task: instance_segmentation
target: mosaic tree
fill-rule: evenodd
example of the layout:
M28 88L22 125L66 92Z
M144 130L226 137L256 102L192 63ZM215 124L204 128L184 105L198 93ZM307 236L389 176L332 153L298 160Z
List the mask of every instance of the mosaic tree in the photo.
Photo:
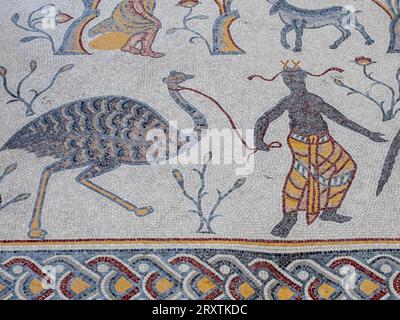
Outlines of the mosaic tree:
M397 84L393 86L383 81L378 79L373 76L373 73L368 71L370 66L377 63L370 58L362 56L355 58L354 62L359 66L362 67L364 77L371 82L370 89L366 92L364 92L360 89L355 88L345 83L345 81L341 79L334 79L334 83L339 86L349 90L348 95L358 94L368 100L380 110L382 117L382 121L388 121L394 119L400 111L400 66L397 70L395 77ZM392 142L388 152L385 158L377 188L376 195L379 196L382 192L384 187L388 182L392 174L393 169L396 162L396 159L400 151L400 128ZM385 100L380 99L371 92L372 88L377 86L386 89L388 94Z
M37 70L38 64L35 60L31 60L29 64L29 70L27 74L20 79L15 89L16 90L11 89L8 83L8 72L6 68L0 65L0 78L2 78L3 86L4 90L11 99L5 104L17 103L21 103L25 106L26 110L26 116L30 116L35 115L33 108L33 106L37 99L53 87L58 77L63 73L72 69L75 66L72 64L68 64L58 69L58 70L52 77L47 86L40 90L32 89L28 90L30 94L23 95L23 91L25 83L35 72Z
M5 202L3 202L1 194L0 197L0 211L11 205L16 203L19 202L27 200L31 195L30 193L22 193ZM13 163L8 166L7 167L0 175L0 184L3 180L3 179L9 175L17 169L17 163Z
M246 182L245 178L238 178L233 185L225 192L217 190L217 199L207 215L206 215L203 201L205 196L209 194L206 190L206 175L208 167L212 159L212 154L210 151L206 157L205 162L200 169L192 169L198 176L200 181L198 190L196 195L190 195L185 185L185 181L183 173L177 169L172 170L172 174L181 190L183 195L194 205L194 209L189 210L189 212L195 214L199 219L199 226L196 233L211 234L215 234L215 233L212 227L212 222L217 218L223 216L217 212L219 207L225 199L226 199L236 190L242 187Z
M82 15L71 24L65 34L61 47L58 49L57 54L90 54L85 48L83 44L82 38L83 32L85 28L91 21L99 16L99 12L98 8L100 4L101 0L81 0L84 7Z
M400 53L400 0L371 0L376 4L389 16L390 20L389 28L390 36L390 41L387 53Z
M85 48L83 43L82 36L84 30L88 23L99 16L98 6L102 0L81 0L84 8L81 16L73 21L65 33L60 47L57 49L53 38L49 31L56 28L57 25L69 22L73 17L66 13L56 10L56 6L53 4L48 4L40 7L32 11L28 16L25 25L20 22L21 18L19 13L15 13L11 18L11 22L17 27L32 34L21 39L20 43L27 43L36 40L46 40L50 43L51 49L54 55L71 55L90 54Z
M232 37L230 29L233 22L241 17L238 10L233 10L231 8L233 0L213 0L218 7L219 11L219 17L215 21L213 27L213 54L241 54L245 52L237 46Z
M394 119L400 110L400 69L399 67L395 76L397 82L398 90L393 86L383 81L376 78L373 73L369 71L369 68L377 62L368 57L361 56L355 58L354 61L357 65L361 67L363 75L371 84L369 90L365 92L346 84L344 80L334 79L334 83L339 86L349 90L348 95L358 94L371 102L373 105L377 106L382 116L382 121L388 121ZM386 98L382 100L373 94L371 90L375 87L381 87L388 93Z
M194 15L194 7L200 4L199 0L181 0L178 4L178 6L188 9L188 13L184 17L182 23L182 27L172 28L167 31L167 34L172 34L178 31L185 31L192 34L192 36L189 40L191 44L201 40L206 46L211 55L228 55L243 54L245 53L235 42L232 37L231 30L231 26L236 19L240 18L239 10L232 10L232 0L212 0L218 6L219 15L213 23L212 32L212 42L208 40L205 36L191 27L188 23L198 20L206 20L210 17L206 15Z
M397 84L393 86L381 80L377 79L369 69L372 65L378 63L370 58L361 56L354 59L354 61L358 66L362 68L362 74L371 84L369 90L365 92L348 84L342 79L334 78L333 82L338 86L347 89L348 91L347 95L351 95L356 94L361 96L370 101L371 105L375 105L381 113L383 121L393 120L400 111L400 66L397 70L395 77ZM377 197L381 194L384 187L388 182L391 176L398 155L400 151L400 128L391 144L383 165L381 174L376 192ZM387 94L385 98L381 99L374 95L372 91L373 87L378 87L386 89Z

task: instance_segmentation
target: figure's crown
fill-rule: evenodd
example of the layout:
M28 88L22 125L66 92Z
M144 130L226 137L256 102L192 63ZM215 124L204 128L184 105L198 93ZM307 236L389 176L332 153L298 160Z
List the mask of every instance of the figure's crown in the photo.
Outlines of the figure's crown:
M294 69L298 70L301 69L300 65L301 61L289 60L281 60L280 62L283 66L283 70ZM290 66L290 63L292 63L292 66Z

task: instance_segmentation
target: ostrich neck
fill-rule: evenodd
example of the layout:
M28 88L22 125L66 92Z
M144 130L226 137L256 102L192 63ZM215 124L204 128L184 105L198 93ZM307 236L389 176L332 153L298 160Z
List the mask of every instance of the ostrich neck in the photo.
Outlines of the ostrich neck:
M205 130L208 129L208 124L206 119L204 115L198 110L180 94L180 92L176 89L169 88L169 93L173 100L177 103L179 107L185 111L191 118L193 122L194 127L193 129L197 134L200 140L201 136L202 138L201 130Z

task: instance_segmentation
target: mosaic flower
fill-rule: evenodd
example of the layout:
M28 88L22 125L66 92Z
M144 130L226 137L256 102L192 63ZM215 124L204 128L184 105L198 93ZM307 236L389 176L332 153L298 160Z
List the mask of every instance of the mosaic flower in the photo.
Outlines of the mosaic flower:
M182 172L177 169L176 169L172 171L172 173L177 182L182 189L184 186L184 180Z
M0 76L3 77L7 74L7 69L1 66L0 67Z
M341 86L343 87L344 85L343 81L339 79L335 78L333 80L336 85Z
M200 4L199 0L181 0L180 2L179 0L178 6L184 7L187 8L192 8L198 5L199 4Z
M67 14L62 12L58 12L55 18L56 24L60 24L65 23L71 20L72 18L73 20L73 17Z
M37 68L37 62L34 60L32 60L29 65L30 68L32 72L36 70Z
M211 162L212 158L212 153L211 151L209 152L203 157L203 161L206 163L207 163Z
M360 56L355 58L355 63L362 66L367 65L369 65L373 63L372 59L368 57Z
M237 179L232 188L233 189L235 190L241 188L246 182L246 178L241 178Z

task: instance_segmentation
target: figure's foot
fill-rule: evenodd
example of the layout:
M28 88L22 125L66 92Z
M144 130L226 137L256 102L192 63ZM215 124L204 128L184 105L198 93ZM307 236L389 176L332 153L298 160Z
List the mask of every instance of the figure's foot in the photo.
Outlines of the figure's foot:
M150 50L141 50L140 53L142 56L148 56L154 58L160 58L165 56L165 54L164 53L160 53Z
M293 50L293 52L300 52L302 49L298 47L295 47Z
M320 214L319 218L320 220L333 222L340 223L345 223L351 220L352 218L352 217L341 215L336 213L336 210L332 211L325 211Z
M286 238L289 234L292 228L293 228L297 221L297 213L292 213L288 214L284 214L284 216L282 220L275 226L271 232L271 234L277 237Z
M338 47L338 45L337 44L333 44L328 47L331 49L337 49Z
M283 48L286 49L290 49L290 45L286 43L287 44L282 44Z
M371 45L376 42L372 39L370 39L366 41L365 44L367 45Z
M47 231L46 231L42 229L36 228L38 229L31 229L28 233L28 237L32 239L45 239L46 234L47 236Z
M141 217L147 216L148 215L154 212L154 211L153 207L149 206L146 207L138 208L132 211L134 212L136 216Z
M127 46L123 46L121 49L121 51L127 52L135 55L139 55L141 52L141 50L135 47Z

